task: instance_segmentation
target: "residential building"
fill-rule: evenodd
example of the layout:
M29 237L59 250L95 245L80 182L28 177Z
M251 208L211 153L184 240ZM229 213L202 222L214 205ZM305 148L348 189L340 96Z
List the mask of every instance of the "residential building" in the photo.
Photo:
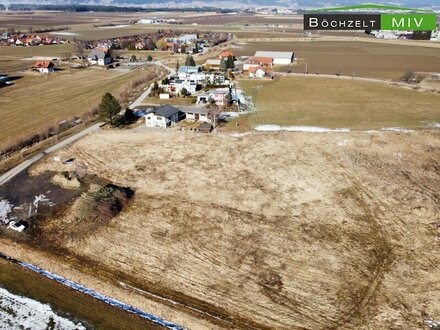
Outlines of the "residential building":
M180 79L184 79L189 77L192 73L193 74L200 72L201 70L199 66L180 66L177 72L178 75Z
M221 89L217 89L208 91L197 96L197 104L205 104L213 100L216 104L221 106L226 104L227 102L228 95L230 95L230 91L229 88L223 88Z
M54 64L50 61L38 61L34 64L33 69L41 73L49 73L54 72Z
M254 78L262 79L263 78L271 78L272 76L272 70L266 67L252 67L248 69L249 73L249 77Z
M204 122L211 122L211 120L209 117L209 113L208 109L199 107L195 107L183 106L179 108L186 116L186 120L197 122L195 121Z
M88 60L91 64L95 64L103 66L110 64L112 61L112 59L110 55L110 51L108 49L96 48L90 52L88 56Z
M294 59L294 53L292 52L269 51L268 51L257 51L254 56L254 57L261 58L268 58L268 57L273 59L272 63L275 65L287 65L292 63Z
M181 111L177 108L173 106L169 105L165 105L145 115L146 127L156 127L165 128L176 124L180 120L181 116Z
M232 56L234 59L235 57L234 53L233 53L230 51L223 51L219 54L219 58L220 60L224 58L229 58L227 57Z

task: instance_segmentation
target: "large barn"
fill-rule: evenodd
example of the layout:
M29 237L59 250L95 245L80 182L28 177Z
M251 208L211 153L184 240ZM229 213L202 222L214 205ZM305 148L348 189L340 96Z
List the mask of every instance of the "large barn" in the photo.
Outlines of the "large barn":
M292 52L269 51L257 51L254 56L255 57L268 58L273 58L273 64L276 65L285 65L290 64L293 62L294 58L294 53Z

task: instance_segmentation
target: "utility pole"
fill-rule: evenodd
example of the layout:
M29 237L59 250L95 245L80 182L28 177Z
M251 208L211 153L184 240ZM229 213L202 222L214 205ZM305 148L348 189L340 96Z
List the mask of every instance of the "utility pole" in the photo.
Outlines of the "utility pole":
M306 62L304 74L305 76L308 72L308 59L306 59Z

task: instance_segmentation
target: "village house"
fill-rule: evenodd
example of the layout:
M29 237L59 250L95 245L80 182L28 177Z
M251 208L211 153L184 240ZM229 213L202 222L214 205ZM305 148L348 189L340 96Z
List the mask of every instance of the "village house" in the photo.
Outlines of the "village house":
M189 78L191 74L194 74L200 72L201 70L199 66L180 66L177 72L178 75L180 79L182 79Z
M229 88L223 88L219 89L216 89L208 91L197 96L197 104L206 104L212 101L214 101L216 105L222 106L226 104L227 104L227 100L230 95L230 91Z
M230 56L234 58L235 58L235 56L233 52L229 51L223 51L219 54L219 58L221 61L221 59L230 57Z
M209 117L209 113L208 109L199 107L182 106L180 109L186 116L186 120L188 121L197 122L211 122L211 120Z
M256 78L260 79L265 78L272 78L272 70L266 67L252 67L248 69L249 75L249 77L252 78Z
M113 61L110 55L110 51L107 49L95 48L90 52L88 56L88 60L91 64L104 66L109 64Z
M165 105L152 112L145 115L145 122L147 127L157 127L164 128L175 125L181 118L181 111L177 108L173 106L169 105Z
M251 68L268 67L272 67L273 65L273 58L271 57L258 57L255 56L251 57L243 63L243 71L247 71Z
M199 87L199 85L196 80L184 79L180 79L176 77L171 77L168 85L163 85L162 87L167 91L173 94L177 94L182 92L183 89L186 89L187 92L191 94L195 93Z
M45 74L54 72L54 64L50 61L38 61L34 64L33 69L41 73L45 73Z

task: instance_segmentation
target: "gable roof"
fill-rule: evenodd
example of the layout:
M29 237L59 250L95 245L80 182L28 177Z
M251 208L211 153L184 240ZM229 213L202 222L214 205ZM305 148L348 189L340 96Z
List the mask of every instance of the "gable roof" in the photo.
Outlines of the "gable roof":
M93 59L104 59L108 57L110 57L109 56L108 52L103 51L105 50L99 49L94 49L89 53L88 58Z
M254 60L256 61L261 65L272 65L273 63L273 58L271 57L256 57L255 55Z
M292 59L294 54L293 52L289 52L271 51L257 51L254 56L257 57L268 57L275 58Z
M53 63L50 61L37 61L34 66L35 69L40 68L49 68L53 67Z
M230 51L224 51L219 54L219 58L222 59L222 58L231 56L234 57L234 53L233 53Z
M177 108L171 105L168 104L161 107L154 111L155 114L162 117L168 118L181 111Z

